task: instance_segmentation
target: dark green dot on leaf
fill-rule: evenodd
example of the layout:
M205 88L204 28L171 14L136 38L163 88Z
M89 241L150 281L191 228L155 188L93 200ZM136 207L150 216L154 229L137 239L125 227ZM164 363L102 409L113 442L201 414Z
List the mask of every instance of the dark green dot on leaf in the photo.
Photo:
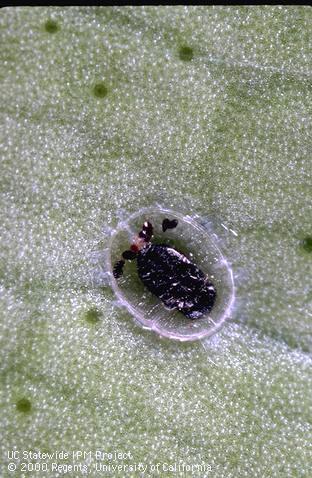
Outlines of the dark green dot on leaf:
M302 248L307 252L311 253L312 251L312 236L306 236L302 241Z
M85 320L88 322L93 324L98 322L100 319L100 312L95 308L91 308L93 309L89 309L85 314Z
M179 51L179 58L184 61L190 61L193 59L194 53L192 48L187 46L182 46Z
M45 30L49 33L54 33L58 31L59 27L56 21L50 19L46 21L45 26Z
M30 412L31 408L31 403L29 399L25 398L22 398L16 402L16 406L17 410L21 412L26 413Z
M107 95L108 91L106 86L102 83L99 83L94 86L93 91L94 96L99 98L103 98Z

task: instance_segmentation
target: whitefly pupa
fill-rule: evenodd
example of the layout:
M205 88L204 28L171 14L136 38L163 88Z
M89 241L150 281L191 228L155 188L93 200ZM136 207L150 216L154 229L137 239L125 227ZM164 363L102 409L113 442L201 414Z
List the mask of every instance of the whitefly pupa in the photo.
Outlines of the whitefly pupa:
M204 313L209 312L212 308L214 304L216 296L216 290L206 274L195 264L189 260L186 256L169 245L165 244L153 244L151 240L153 236L153 226L150 221L145 221L139 234L135 237L130 249L122 252L122 258L115 263L113 271L114 276L117 280L122 274L125 263L125 260L137 260L137 269L139 277L148 290L162 301L166 307L180 311L186 317L193 320L202 317ZM178 226L178 220L165 218L162 222L162 230L172 229Z
M157 207L143 209L133 214L126 220L121 222L112 233L108 251L107 262L111 277L112 286L121 305L125 306L140 325L147 329L155 331L162 336L182 341L196 340L213 334L221 327L230 314L234 301L234 291L233 274L228 262L220 251L213 234L193 218L169 209Z

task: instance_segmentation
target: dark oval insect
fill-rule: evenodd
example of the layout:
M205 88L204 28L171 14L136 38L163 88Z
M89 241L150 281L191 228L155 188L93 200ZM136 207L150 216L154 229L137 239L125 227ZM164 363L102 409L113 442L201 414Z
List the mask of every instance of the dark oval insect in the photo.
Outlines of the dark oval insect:
M210 282L208 277L198 266L193 263L184 255L173 248L165 244L154 244L150 242L153 235L153 228L151 223L146 221L138 235L131 246L130 250L124 251L120 260L115 263L113 272L115 279L122 275L125 260L137 259L137 268L139 277L148 290L160 299L167 308L179 310L185 316L190 319L196 319L200 317L211 310L215 302L216 296L216 291L214 285ZM175 228L179 224L177 220L164 219L162 226L163 230Z

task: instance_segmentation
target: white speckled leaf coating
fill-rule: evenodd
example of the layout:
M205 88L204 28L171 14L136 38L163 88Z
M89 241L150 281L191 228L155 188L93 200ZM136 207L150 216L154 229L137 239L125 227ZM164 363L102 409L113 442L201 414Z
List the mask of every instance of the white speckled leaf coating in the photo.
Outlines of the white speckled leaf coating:
M212 472L172 473L133 472L105 474L94 471L95 457L89 464L90 476L143 477L156 476L308 478L312 460L307 448L311 440L311 243L303 240L311 236L311 8L303 6L155 7L39 7L4 8L0 12L0 122L1 172L0 176L1 382L1 477L83 476L82 472L8 472L6 450L77 450L132 451L132 463L162 463L211 464ZM165 341L138 327L127 313L117 307L110 288L104 285L102 262L108 226L115 226L122 210L125 215L156 202L209 220L234 271L237 296L234 320L205 343L182 344ZM30 411L18 405L23 397L30 401Z

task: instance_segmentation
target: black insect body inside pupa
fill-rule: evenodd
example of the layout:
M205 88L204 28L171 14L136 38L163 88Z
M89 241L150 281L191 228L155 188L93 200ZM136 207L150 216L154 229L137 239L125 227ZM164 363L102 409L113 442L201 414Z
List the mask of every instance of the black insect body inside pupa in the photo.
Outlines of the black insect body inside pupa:
M216 298L216 291L214 286L209 280L207 275L202 271L184 255L172 247L165 244L154 244L150 242L153 234L153 228L150 222L145 222L142 229L129 250L125 251L122 255L123 258L116 263L114 269L114 274L115 278L121 277L125 260L131 260L136 259L137 263L137 269L139 277L148 290L160 299L167 308L179 310L186 317L190 319L197 319L212 309ZM171 229L177 226L177 221L165 219L162 224L163 230Z
M208 281L208 277L194 264L187 259L184 255L172 248L162 244L160 245L150 245L142 249L138 255L137 260L138 273L140 278L146 287L155 295L161 299L165 306L171 309L177 309L190 319L195 319L200 317L205 313L210 311L214 304L216 293L214 286Z

